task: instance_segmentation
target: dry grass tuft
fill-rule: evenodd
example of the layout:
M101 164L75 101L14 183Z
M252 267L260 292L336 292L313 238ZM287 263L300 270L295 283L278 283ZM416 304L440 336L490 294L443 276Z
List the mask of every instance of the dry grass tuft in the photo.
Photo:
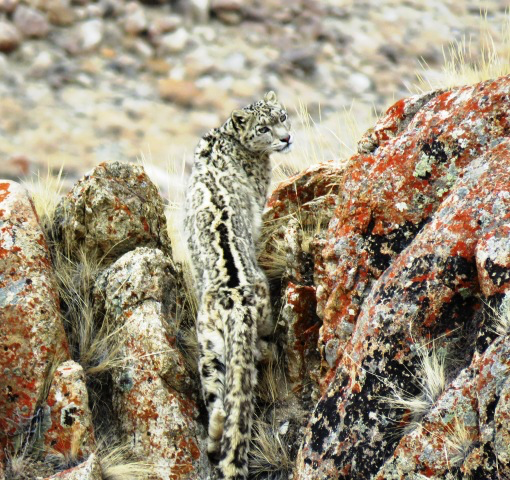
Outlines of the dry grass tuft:
M463 419L459 418L456 416L454 420L454 424L447 430L444 445L444 452L450 469L458 467L462 465L477 442L478 434L475 429L467 427Z
M257 418L254 423L252 433L252 441L250 453L250 471L254 478L260 478L277 480L278 479L287 479L292 471L294 463L290 457L289 448L284 438L284 434L276 424L271 424Z
M445 365L446 357L444 351L438 351L434 346L430 351L425 347L421 347L418 351L420 358L420 366L415 378L421 392L417 395L411 395L404 391L396 389L394 395L389 397L383 397L383 401L392 407L409 411L410 415L410 423L404 428L408 431L412 430L430 410L444 391L447 385Z
M279 357L275 357L275 358L262 366L260 371L257 389L257 395L259 399L267 405L273 406L280 402L285 402L286 398L291 394L291 388L287 381L287 378L284 364Z
M287 154L276 154L271 157L274 165L272 175L272 189L280 182L314 164L333 160L341 162L348 158L357 152L357 143L368 127L374 124L376 116L374 111L368 111L364 107L357 108L353 105L348 109L328 115L324 115L319 105L317 114L313 116L305 103L301 100L295 110L294 134L296 138L295 147L293 151Z
M64 320L68 337L73 353L73 358L82 365L86 374L91 375L96 375L120 366L124 365L125 359L121 358L122 333L126 325L115 326L108 320L108 314L101 320L96 318L98 312L94 305L93 292L94 283L102 267L102 259L95 258L81 250L75 255L76 261L55 245L53 259L58 282L59 292L63 308Z
M31 195L35 209L41 221L43 228L47 229L52 223L55 209L62 195L63 183L62 175L63 171L63 165L56 176L53 175L48 167L46 174L43 176L39 171L35 178L24 182L24 187L28 190Z
M503 298L498 311L494 311L494 319L493 321L494 331L497 335L504 336L508 335L510 332L510 294L506 294Z
M154 466L146 462L134 460L129 446L116 444L110 446L103 440L99 445L97 452L101 467L104 480L144 480L150 477L154 472Z
M438 76L424 61L421 72L417 74L418 79L417 84L411 87L411 91L423 92L440 88L451 88L456 86L473 84L505 75L510 74L510 16L507 11L506 20L501 29L500 39L495 40L490 32L489 21L486 11L481 13L480 39L478 44L474 44L471 38L464 38L459 42L452 43L449 47L443 50L444 64L442 71Z

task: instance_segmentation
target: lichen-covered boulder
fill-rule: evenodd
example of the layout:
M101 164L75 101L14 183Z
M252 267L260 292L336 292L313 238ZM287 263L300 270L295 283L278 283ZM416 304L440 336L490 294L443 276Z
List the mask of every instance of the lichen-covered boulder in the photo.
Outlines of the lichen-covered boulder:
M342 178L345 165L333 162L315 164L279 183L268 199L264 216L264 222L269 223L277 219L284 219L290 215L297 213L320 213L325 215L328 210L332 213L337 204L337 200L339 185Z
M85 376L83 369L77 362L70 360L63 363L56 369L46 402L49 419L48 429L44 434L44 449L47 455L54 457L67 457L74 456L79 460L87 457L95 450L95 440Z
M311 286L299 285L289 282L284 294L285 303L281 313L286 323L287 331L285 346L285 351L288 367L288 378L295 393L302 396L305 390L311 390L310 394L314 395L318 384L319 358L317 346L320 323L315 313L316 308L315 289Z
M264 233L258 261L265 270L271 284L275 303L282 302L281 306L286 330L285 344L291 381L297 392L305 384L309 384L311 375L317 381L318 371L316 359L319 320L315 314L316 306L316 291L313 279L316 267L322 263L316 259L321 255L323 238L320 235L325 229L337 204L338 196L338 189L344 169L343 165L330 162L312 166L280 183L273 192L268 200L264 214Z
M394 427L405 420L403 412L390 409L384 398L393 394L395 388L414 394L419 393L414 376L419 363L418 345L428 345L432 341L439 347L447 345L450 351L456 352L461 363L468 364L475 349L475 340L466 342L465 335L480 328L476 323L475 313L480 307L480 285L477 270L477 242L487 242L488 232L501 231L510 217L510 140L499 139L490 151L459 170L456 181L431 218L400 254L392 253L389 244L385 247L390 264L373 284L366 284L370 289L367 297L359 307L360 313L338 358L336 374L314 411L298 460L297 479L371 478L392 454L398 442ZM377 268L370 261L378 258L365 254L366 271ZM487 83L473 89L485 92ZM361 279L354 276L348 289ZM373 228L382 229L386 225L376 223ZM486 261L482 267L494 272ZM464 100L469 103L471 97L465 92ZM373 199L384 203L384 195ZM414 203L408 200L410 209Z
M91 454L85 461L74 467L68 469L46 478L43 480L103 480L102 469L97 455Z
M124 255L101 274L96 282L95 297L105 313L104 322L110 322L114 329L121 329L116 336L119 347L119 357L122 361L121 366L113 371L113 406L123 435L132 447L135 455L154 465L155 472L151 478L165 480L206 478L206 464L201 437L204 432L197 422L198 410L193 398L189 394L193 383L185 367L184 360L176 345L177 329L175 314L175 273L170 260L159 250L141 247Z
M47 246L38 218L31 200L25 189L13 181L0 181L0 380L0 387L3 393L0 397L0 460L4 455L4 451L16 435L24 435L30 428L38 406L44 401L50 368L55 362L69 358L68 346L60 315L58 293Z
M325 274L317 278L318 315L323 319L320 343L323 362L323 390L333 377L342 350L351 336L364 301L373 287L374 283L425 226L469 163L490 149L510 133L510 124L507 118L507 105L510 92L510 75L498 79L423 96L402 100L389 109L386 116L378 122L372 133L375 137L372 148L361 149L362 153L352 157L344 172L340 183L338 205L330 224L326 243L323 253Z
M53 227L55 235L63 250L72 256L81 248L86 255L94 255L99 258L104 258L103 264L113 261L124 253L140 246L146 246L160 249L170 255L170 244L167 231L163 204L157 188L145 173L143 166L116 162L114 163L102 163L78 181L71 191L62 199L56 208Z
M378 480L394 479L404 480L420 474L433 479L454 478L506 478L510 473L510 447L509 438L510 426L508 414L508 392L510 364L510 343L508 335L496 339L482 355L476 355L470 365L460 373L442 395L430 412L413 431L403 436L394 452L374 478Z

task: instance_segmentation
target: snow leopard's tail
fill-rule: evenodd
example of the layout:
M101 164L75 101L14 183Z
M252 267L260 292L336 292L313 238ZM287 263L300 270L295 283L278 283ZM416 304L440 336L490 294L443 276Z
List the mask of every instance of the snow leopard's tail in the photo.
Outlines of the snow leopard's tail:
M257 337L257 317L256 296L252 288L247 286L231 289L231 295L227 302L224 323L225 355L226 360L224 404L225 418L223 434L221 440L221 452L219 466L220 475L229 480L240 480L248 477L248 458L254 410L254 392L257 380L256 361L255 357Z
M258 318L261 314L260 297L255 287L246 286L227 287L204 293L197 319L197 333L200 350L199 367L201 376L203 397L209 414L208 435L208 454L215 467L216 479L243 480L248 477L248 457L254 409L254 393L257 378L256 363L258 328Z

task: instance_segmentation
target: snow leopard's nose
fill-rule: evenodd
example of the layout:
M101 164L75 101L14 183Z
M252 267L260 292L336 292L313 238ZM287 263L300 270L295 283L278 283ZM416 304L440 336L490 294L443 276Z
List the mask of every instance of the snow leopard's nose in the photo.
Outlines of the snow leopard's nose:
M290 143L291 137L290 135L286 135L285 137L280 138L280 141L287 143L287 144Z

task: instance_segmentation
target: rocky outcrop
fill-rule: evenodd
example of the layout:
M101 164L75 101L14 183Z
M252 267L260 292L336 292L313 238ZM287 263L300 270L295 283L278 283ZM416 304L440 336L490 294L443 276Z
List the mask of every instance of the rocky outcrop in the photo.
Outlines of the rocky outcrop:
M124 164L98 165L57 206L53 223L44 219L52 245L51 257L31 201L24 189L14 182L0 182L1 241L0 245L2 318L0 329L3 356L0 384L8 394L0 406L2 469L5 451L7 478L43 476L81 480L104 478L97 455L96 430L112 442L127 442L126 461L140 478L181 480L207 477L208 466L202 453L204 432L198 419L197 386L189 371L189 363L178 348L179 324L177 303L182 301L179 274L173 265L161 198L141 167ZM83 366L69 359L69 350L75 359L87 361ZM92 284L95 279L95 292L87 292ZM65 332L61 321L62 315L67 323ZM142 458L145 464L135 464Z
M101 274L96 283L96 297L104 316L103 322L108 322L113 330L117 330L118 356L123 360L121 366L115 369L112 376L113 383L112 400L122 435L130 444L135 455L153 465L154 473L150 478L164 480L206 478L207 465L202 454L204 432L197 423L198 410L194 400L190 395L192 384L185 367L185 362L176 346L177 327L175 313L175 273L170 259L159 250L143 247L127 253Z
M488 476L498 463L500 471L506 469L493 417L487 420L487 404L506 412L500 381L488 378L482 366L492 362L506 376L504 339L498 340L501 350L483 352L494 336L476 313L482 308L480 294L485 301L497 300L508 288L506 237L507 224L510 213L510 142L504 138L510 133L504 106L510 95L510 77L432 95L402 124L402 112L418 99L400 100L370 134L376 140L371 155L366 150L350 159L340 186L339 205L330 223L323 253L324 265L315 278L318 283L318 314L323 317L320 344L323 361L322 384L324 394L314 410L296 467L298 479L361 478L404 478L412 472L436 479L458 472ZM447 390L420 425L409 435L395 426L409 423L411 411L392 407L389 399L401 390L411 396L420 395L420 348L446 348L457 367L450 367ZM468 444L464 456L454 455L457 463L450 462L455 448L447 443L462 425L467 431ZM480 388L496 389L492 403ZM392 115L397 125L390 129Z
M4 452L9 450L14 442L25 441L42 418L42 405L46 397L51 380L50 373L52 366L69 357L68 345L61 319L55 275L52 269L48 248L32 202L26 190L17 183L9 181L0 181L0 352L0 385L3 393L0 397L0 460L4 460Z
M280 339L285 352L284 356L290 383L293 391L301 398L315 396L319 358L317 348L318 331L321 323L316 314L316 290L313 273L323 240L321 233L329 221L337 204L339 184L343 174L343 166L331 162L313 166L279 184L268 200L264 218L264 227L265 233L259 259L270 280L274 305L281 311L281 318L278 326Z
M461 371L418 427L401 439L393 454L375 476L376 480L395 479L405 479L412 475L422 474L429 478L506 478L510 473L510 465L508 436L509 432L508 416L509 404L508 391L510 364L510 346L508 335L496 339L482 355L475 355L469 367Z
M414 114L412 121L406 120L406 128L400 132L403 112L409 110L408 105L417 103L413 98L399 101L375 127L374 132L379 132L379 145L373 154L361 154L351 158L341 185L339 206L330 224L327 245L323 252L326 275L320 280L319 312L325 322L321 332L321 346L324 369L334 371L338 351L343 349L352 332L361 307L374 282L426 224L450 190L466 165L489 149L510 131L503 109L509 92L510 78L504 77L498 80L460 88L431 97L430 101ZM396 127L389 126L393 120Z
M162 249L166 254L170 254L170 245L167 232L162 200L156 187L146 174L143 167L116 162L101 164L85 175L61 201L55 211L54 225L55 235L63 250L74 257L80 249L85 255L103 258L103 264L112 261L124 253L142 245Z
M348 162L318 164L281 183L271 195L265 214L259 258L269 277L276 326L272 341L274 361L259 365L257 416L250 461L253 474L286 477L294 467L293 480L445 478L494 478L510 476L509 316L498 326L490 320L502 302L508 315L510 283L510 126L506 108L510 95L510 76L472 86L432 92L398 101L359 142L358 151ZM53 260L63 257L73 265L72 276L89 267L79 263L90 257L101 259L85 288L90 299L82 320L93 335L103 336L98 362L80 366L79 328L67 328L72 360L59 316L69 314L69 292L61 297L62 314L47 247L29 198L14 182L0 182L0 246L2 319L0 338L5 353L0 378L9 398L0 405L4 451L19 453L12 445L21 437L22 447L37 450L54 478L100 478L105 475L96 456L96 437L105 432L126 444L132 458L153 465L146 477L156 480L208 478L209 468L204 451L206 416L200 397L193 348L183 340L192 328L193 301L183 299L181 269L172 260L161 198L141 167L114 163L100 165L78 183L58 205L51 231ZM439 375L438 363L424 372L425 361L438 353L445 354L445 372L434 395L426 395L430 374Z

